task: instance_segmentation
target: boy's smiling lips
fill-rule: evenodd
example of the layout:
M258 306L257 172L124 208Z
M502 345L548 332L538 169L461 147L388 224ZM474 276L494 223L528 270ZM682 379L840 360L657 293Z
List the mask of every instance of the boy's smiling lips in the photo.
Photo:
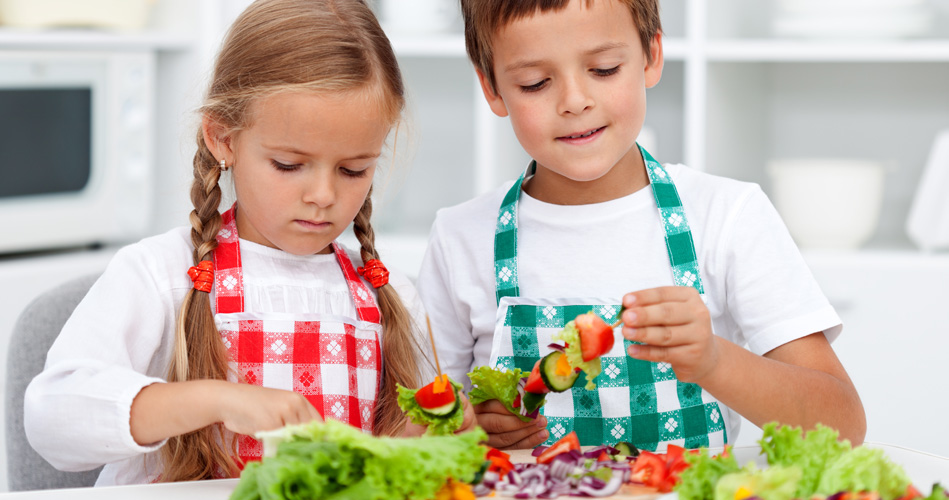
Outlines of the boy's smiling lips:
M570 144L576 144L574 145L584 144L591 142L601 135L602 131L605 130L606 126L602 126L597 128L587 130L555 138L556 140Z

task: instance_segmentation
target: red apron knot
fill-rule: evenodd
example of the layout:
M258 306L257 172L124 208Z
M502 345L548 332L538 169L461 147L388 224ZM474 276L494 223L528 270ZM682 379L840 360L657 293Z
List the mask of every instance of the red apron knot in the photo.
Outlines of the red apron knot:
M205 260L200 262L197 266L193 266L188 269L188 274L192 281L195 289L201 291L209 293L212 289L214 280L213 267L213 262L209 260Z
M361 267L357 268L357 273L365 278L374 288L378 288L388 283L389 272L379 260L375 259L371 259L365 263L365 267Z

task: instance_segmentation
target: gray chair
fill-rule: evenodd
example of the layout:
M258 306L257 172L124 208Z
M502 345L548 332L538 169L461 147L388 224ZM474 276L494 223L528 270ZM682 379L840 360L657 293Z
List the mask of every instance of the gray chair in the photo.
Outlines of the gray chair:
M18 318L11 337L6 368L5 410L6 414L6 445L8 473L8 483L10 491L82 487L94 485L101 468L82 472L65 472L55 469L32 448L26 438L23 422L24 393L28 384L44 368L47 352L68 318L99 276L97 274L74 279L40 295L25 308Z

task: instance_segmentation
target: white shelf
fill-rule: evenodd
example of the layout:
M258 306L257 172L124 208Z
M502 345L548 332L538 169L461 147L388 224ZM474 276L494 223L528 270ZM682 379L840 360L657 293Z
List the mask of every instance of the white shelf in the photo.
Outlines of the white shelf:
M879 42L796 40L745 39L743 40L711 41L707 43L706 54L709 61L787 62L949 62L949 41L938 40Z
M87 50L152 50L183 51L193 48L194 40L184 35L159 32L124 33L88 30L26 30L7 28L0 28L0 49Z
M420 35L416 36L400 34L391 35L390 39L394 51L401 57L466 57L465 41L463 34L446 33L435 35Z

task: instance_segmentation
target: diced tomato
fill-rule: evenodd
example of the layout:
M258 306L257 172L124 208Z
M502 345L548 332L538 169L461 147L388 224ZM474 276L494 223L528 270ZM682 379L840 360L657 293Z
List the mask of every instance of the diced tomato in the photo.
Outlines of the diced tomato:
M614 333L612 328L607 323L594 313L590 312L576 317L574 321L579 333L582 357L584 361L589 361L607 353L612 349L614 342Z
M631 481L646 485L652 487L658 487L661 482L666 478L667 474L666 460L664 456L646 451L642 451L632 464L632 474Z
M513 470L514 466L510 460L509 461L510 455L494 448L490 448L486 455L486 459L489 460L490 464L488 469L497 472L502 477L506 475L509 471Z
M435 391L435 385L439 383L438 377L435 381L419 389L415 394L415 401L423 408L438 408L452 403L456 400L455 392L449 383L448 390L443 390L439 392Z
M529 376L524 388L525 391L537 394L544 394L549 392L549 388L544 383L540 373L540 359L535 364Z
M515 397L514 401L512 403L512 407L515 408L519 408L521 405L521 397L518 393Z
M910 500L921 497L923 496L919 490L915 488L911 483L907 488L906 493L901 497L897 500Z
M667 450L666 454L667 464L670 465L675 462L681 461L686 450L682 447L671 443L667 445Z
M605 451L601 451L597 459L598 462L605 461L611 461L610 457Z
M579 440L575 432L572 431L549 447L537 457L537 462L542 464L551 462L556 456L571 450L580 450Z

